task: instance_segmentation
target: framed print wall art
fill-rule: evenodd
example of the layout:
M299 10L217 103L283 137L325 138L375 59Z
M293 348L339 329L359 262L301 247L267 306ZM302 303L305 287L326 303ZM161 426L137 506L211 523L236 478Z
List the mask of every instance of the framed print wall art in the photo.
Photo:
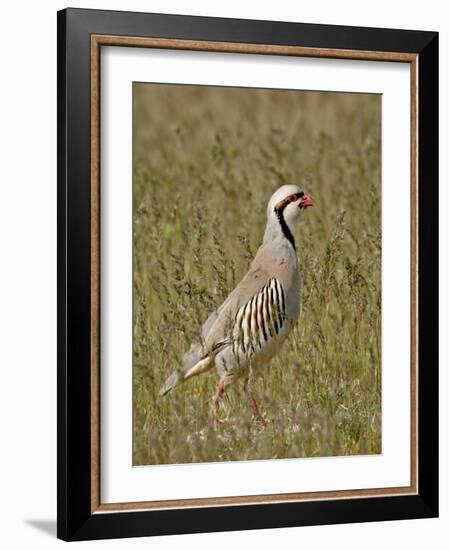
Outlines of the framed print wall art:
M58 537L73 540L431 517L438 514L437 271L438 35L427 32L70 9L58 12L58 342Z

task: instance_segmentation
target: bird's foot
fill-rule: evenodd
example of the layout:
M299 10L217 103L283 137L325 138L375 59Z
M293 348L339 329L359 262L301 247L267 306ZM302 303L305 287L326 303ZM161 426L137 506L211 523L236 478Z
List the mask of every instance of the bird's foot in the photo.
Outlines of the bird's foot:
M227 423L226 421L219 418L218 415L214 414L212 419L213 421L213 425L215 429L220 429L224 427Z
M269 423L269 421L261 414L259 414L255 416L255 420L257 428L261 430L267 427Z

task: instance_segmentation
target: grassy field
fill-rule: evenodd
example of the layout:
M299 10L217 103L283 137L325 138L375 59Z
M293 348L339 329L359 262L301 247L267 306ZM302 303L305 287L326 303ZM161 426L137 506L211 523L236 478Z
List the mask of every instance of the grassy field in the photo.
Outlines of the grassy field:
M381 96L368 95L134 84L134 465L366 454L381 453L381 195ZM189 381L161 399L157 394L166 377L174 370L211 311L220 305L244 274L263 237L267 201L278 185L294 182L314 196L317 205L306 212L296 238L303 280L302 311L298 324L279 355L256 383L260 406L268 424L263 428L254 420L240 384L229 388L220 413L225 425L216 429L211 422L210 405L218 380L215 370Z

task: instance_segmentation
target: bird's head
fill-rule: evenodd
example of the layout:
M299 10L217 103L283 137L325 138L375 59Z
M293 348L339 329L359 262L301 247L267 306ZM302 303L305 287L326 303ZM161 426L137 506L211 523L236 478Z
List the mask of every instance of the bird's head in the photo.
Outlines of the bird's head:
M290 241L295 249L295 241L293 235L296 229L302 213L306 208L314 206L314 201L312 197L295 185L288 184L280 187L272 196L269 201L267 210L268 222L266 233L267 239L274 238L280 234L280 228L282 236Z
M314 202L313 198L302 190L296 185L288 184L280 187L272 196L268 205L268 217L275 215L277 217L283 216L290 229L294 229L296 223L300 217L302 211L309 207L314 206Z

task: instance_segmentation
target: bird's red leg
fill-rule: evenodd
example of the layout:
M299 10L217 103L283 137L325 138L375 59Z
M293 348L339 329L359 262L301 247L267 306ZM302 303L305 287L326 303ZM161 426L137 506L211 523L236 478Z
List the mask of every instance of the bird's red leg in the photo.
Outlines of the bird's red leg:
M252 395L250 395L250 403L252 408L257 416L260 417L260 410L257 402L254 396Z
M262 425L266 425L266 422L261 414L259 406L254 395L253 382L252 372L251 371L245 381L244 386L245 392L249 399L250 405L254 412L258 420Z
M213 398L213 403L212 401L213 409L212 411L214 424L220 424L220 422L218 418L218 414L220 403L221 400L225 392L225 381L222 379L220 379L217 390Z

